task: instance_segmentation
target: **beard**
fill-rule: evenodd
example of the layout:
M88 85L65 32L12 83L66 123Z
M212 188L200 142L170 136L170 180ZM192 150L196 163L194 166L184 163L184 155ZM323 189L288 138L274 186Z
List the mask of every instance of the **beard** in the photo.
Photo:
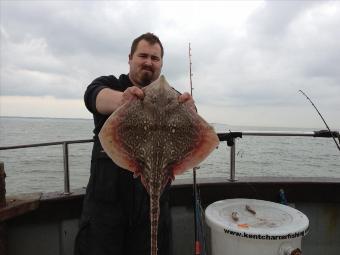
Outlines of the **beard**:
M153 71L149 69L143 69L141 72L140 81L140 85L144 87L148 85L154 81L155 80L156 80L154 76L154 71ZM145 71L146 70L148 71Z
M161 70L161 69L157 67L155 68L151 66L142 66L134 65L130 64L130 68L129 77L132 82L137 86L144 87L148 85L154 81L159 77Z

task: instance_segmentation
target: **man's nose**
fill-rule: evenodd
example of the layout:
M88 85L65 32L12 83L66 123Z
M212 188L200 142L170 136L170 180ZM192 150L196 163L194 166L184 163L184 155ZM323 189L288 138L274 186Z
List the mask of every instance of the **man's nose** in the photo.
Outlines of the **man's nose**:
M152 64L152 62L151 57L147 57L146 59L145 57L144 65L151 66Z

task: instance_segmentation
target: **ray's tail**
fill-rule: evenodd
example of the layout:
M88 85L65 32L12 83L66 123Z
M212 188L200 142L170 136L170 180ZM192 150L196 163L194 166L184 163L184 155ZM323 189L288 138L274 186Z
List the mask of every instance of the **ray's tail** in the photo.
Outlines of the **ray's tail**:
M155 195L150 195L150 213L151 233L151 255L157 255L158 247L157 242L158 238L158 234L159 214L159 196Z

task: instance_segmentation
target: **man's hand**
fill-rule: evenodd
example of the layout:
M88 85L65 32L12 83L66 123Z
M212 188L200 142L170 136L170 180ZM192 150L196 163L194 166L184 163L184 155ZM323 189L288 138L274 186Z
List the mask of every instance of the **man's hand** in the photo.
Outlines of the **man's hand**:
M192 97L188 92L184 92L184 93L180 95L178 99L180 103L186 104L186 105L194 111L197 111L197 109L195 105L194 101Z
M127 102L136 97L140 98L144 98L144 92L139 88L134 86L128 88L123 92L117 91L109 88L105 88L101 90L97 96L96 101L96 108L99 113L104 114L110 114L116 110L119 107L126 102Z
M121 105L127 102L136 97L140 99L142 99L144 98L144 94L143 90L135 86L134 86L127 88L123 93L121 103L120 101L120 105Z

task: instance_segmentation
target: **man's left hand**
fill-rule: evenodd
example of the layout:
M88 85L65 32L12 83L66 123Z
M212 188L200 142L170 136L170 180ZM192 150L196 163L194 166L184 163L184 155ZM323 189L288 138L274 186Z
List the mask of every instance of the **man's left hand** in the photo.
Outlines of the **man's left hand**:
M178 99L180 103L186 104L186 105L194 111L197 111L197 109L195 105L194 101L192 97L188 92L184 92L184 93L180 95Z

